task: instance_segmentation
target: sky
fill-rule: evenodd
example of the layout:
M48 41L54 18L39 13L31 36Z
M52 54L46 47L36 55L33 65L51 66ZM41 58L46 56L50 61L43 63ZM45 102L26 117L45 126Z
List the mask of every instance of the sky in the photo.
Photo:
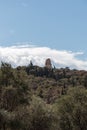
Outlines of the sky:
M45 59L49 57L52 59L53 64L57 66L58 67L64 67L69 66L70 68L83 69L87 70L87 0L0 0L0 61L4 61L12 63L13 66L23 65L28 64L30 60L33 60L34 64L39 64L43 66L44 64Z

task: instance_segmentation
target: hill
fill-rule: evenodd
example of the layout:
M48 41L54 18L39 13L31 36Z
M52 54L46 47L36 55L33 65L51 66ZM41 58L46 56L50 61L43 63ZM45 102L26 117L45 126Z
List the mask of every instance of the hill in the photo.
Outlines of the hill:
M19 130L52 130L56 130L58 126L59 128L57 129L62 130L69 130L72 128L72 130L76 130L80 130L79 126L83 128L81 130L85 129L86 130L87 128L81 124L80 124L78 118L77 120L77 124L75 129L71 125L73 121L73 125L74 125L74 123L73 119L67 119L69 117L65 115L69 108L70 107L76 110L76 107L73 101L73 100L77 94L76 100L80 98L78 102L79 108L81 108L80 102L82 101L83 106L82 110L87 114L87 110L84 108L87 108L86 104L84 103L87 103L86 97L84 99L84 96L86 96L87 81L87 71L81 70L76 70L74 69L72 70L67 67L58 69L54 67L55 68L49 67L43 67L35 66L31 63L27 66L18 66L17 68L13 68L10 64L6 63L2 63L1 65L0 72L0 129L3 130L14 130L12 129ZM68 99L72 101L72 104L66 109L66 106L64 109L67 110L63 113L61 111L64 106L64 104L68 105L70 102ZM62 122L55 116L59 113L60 117L58 118L62 118ZM64 127L64 124L65 116L68 121L70 122L66 123ZM84 122L86 119L87 121L86 117L80 119ZM74 114L72 110L70 110L75 117L76 118L75 112ZM69 129L67 125L67 128L65 128L66 124L70 125ZM58 104L61 104L62 102L62 107ZM83 96L80 95L82 94ZM60 108L62 109L57 109Z

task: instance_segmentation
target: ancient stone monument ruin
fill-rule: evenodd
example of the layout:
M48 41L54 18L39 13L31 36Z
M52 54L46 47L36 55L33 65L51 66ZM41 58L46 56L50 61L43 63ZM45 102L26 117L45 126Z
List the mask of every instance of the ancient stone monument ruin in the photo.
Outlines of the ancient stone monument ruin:
M45 67L49 68L50 70L52 68L51 59L49 58L47 59L46 59L45 63Z

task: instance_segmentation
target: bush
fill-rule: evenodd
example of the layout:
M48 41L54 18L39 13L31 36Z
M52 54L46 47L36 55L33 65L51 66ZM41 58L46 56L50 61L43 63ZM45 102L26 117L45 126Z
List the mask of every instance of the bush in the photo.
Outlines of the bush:
M78 88L74 88L69 90L67 95L62 97L57 103L56 105L57 109L58 119L58 126L60 129L61 130L87 130L87 90L80 88L76 87Z

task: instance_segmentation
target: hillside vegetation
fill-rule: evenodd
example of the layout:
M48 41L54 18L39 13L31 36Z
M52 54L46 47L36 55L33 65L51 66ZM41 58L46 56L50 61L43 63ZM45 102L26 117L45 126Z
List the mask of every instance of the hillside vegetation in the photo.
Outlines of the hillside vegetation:
M76 69L71 70L67 67L58 69L54 67L55 68L51 68L35 66L31 63L27 66L18 66L17 68L13 68L10 64L2 62L0 69L0 130L87 130L87 71L81 70L74 70Z

